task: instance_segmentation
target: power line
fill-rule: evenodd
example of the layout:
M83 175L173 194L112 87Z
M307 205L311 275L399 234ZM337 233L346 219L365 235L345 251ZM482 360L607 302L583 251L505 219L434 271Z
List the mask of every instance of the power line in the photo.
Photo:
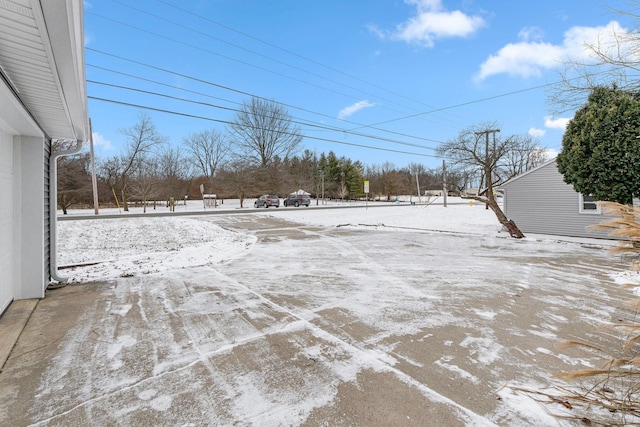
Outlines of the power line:
M92 80L88 79L87 82L93 84L126 90L175 100L188 103L225 110L238 113L243 111L241 109L226 107L205 102L184 98L174 96L146 90ZM435 150L434 148L421 145L404 142L362 133L351 132L347 130L306 121L294 120L290 122L297 124L311 127L363 137L396 144L431 150Z
M384 101L415 110L417 109L374 94L316 73L286 62L255 51L204 32L197 30L190 26L184 25L174 21L133 6L117 0L110 0L113 2L159 20L163 21L202 36L219 42L260 57L291 68L332 83L361 93L370 96L378 98ZM204 48L183 42L174 38L159 34L109 18L93 13L89 12L90 14L125 26L179 43L197 49L222 57L229 60L239 61L231 57L225 56ZM295 79L293 76L281 75L285 77L326 90L331 90L323 87L314 85L311 83ZM334 92L348 97L354 98L346 94ZM253 65L244 62L240 62L245 65ZM373 85L363 80L359 80L367 84ZM271 70L260 68L272 72L279 74ZM397 97L401 95L394 93ZM376 88L381 89L381 87L375 86Z
M456 108L499 98L513 95L525 92L539 89L555 85L561 82L558 81L556 82L548 83L523 89L517 90L479 99L469 101L440 108L407 116L397 118L375 123L370 126L376 126L377 126L420 116L434 113L435 112ZM356 130L365 127L370 127L368 126L362 126L357 128L353 128L350 130Z
M184 13L198 18L204 21L215 25L258 42L265 45L273 48L331 71L357 81L394 95L422 105L427 105L422 102L406 96L397 92L389 90L389 89L337 69L310 58L277 45L233 28L224 24L172 4L164 0L155 0L158 2L180 11Z
M385 92L427 107L431 107L430 105L402 94L337 69L310 58L238 30L196 13L172 4L166 1L158 0L156 1L181 12L240 35L305 61ZM323 75L312 72L264 54L227 41L204 32L195 30L192 26L184 25L177 22L135 7L118 0L110 0L115 3L194 33L221 42L239 49L306 73L311 75L351 89L400 106L414 111L418 109L383 97L328 78ZM163 38L217 55L233 61L238 61L233 58L228 57L169 37L148 31L144 29L93 13L87 12L89 14ZM355 97L339 92L266 69L266 70L297 81L354 99ZM243 64L264 69L255 65L239 61ZM385 106L381 108L398 111ZM458 117L466 122L470 120Z
M85 13L127 27L182 45L234 62L282 77L303 84L354 100L360 99L351 95L286 74L258 65L216 52L198 45L193 44L178 40L169 36L148 30L91 12ZM367 95L375 97L387 102L411 109L415 111L417 108L412 108L389 99L381 97L323 76L269 57L242 47L226 42L204 33L189 29L197 33L231 45L236 48L241 49L262 57L282 64L313 76ZM382 107L391 111L400 112L397 110L384 106ZM155 17L155 15L142 11L141 12ZM182 25L168 21L175 25L182 27Z
M234 124L230 121L180 112L132 103L93 96L87 96L88 99L120 105L153 111L185 117L231 125ZM360 144L352 143L324 138L309 136L305 136L305 138L323 142L326 142L356 147L388 152L434 158L442 158L437 156L421 153L410 152L391 149Z
M226 90L243 95L257 98L265 100L266 98L241 90L222 85L206 80L180 73L160 67L127 58L117 55L98 50L93 48L85 47L85 50L112 57L124 61L180 77L211 86ZM363 125L345 120L341 120L347 123L351 123L359 126L350 131L362 128L367 128L406 137L433 142L440 143L442 141L421 137L415 136L367 125ZM292 104L280 103L286 107L329 118L335 121L335 117L309 110L304 108L291 105ZM90 63L86 66L93 66Z

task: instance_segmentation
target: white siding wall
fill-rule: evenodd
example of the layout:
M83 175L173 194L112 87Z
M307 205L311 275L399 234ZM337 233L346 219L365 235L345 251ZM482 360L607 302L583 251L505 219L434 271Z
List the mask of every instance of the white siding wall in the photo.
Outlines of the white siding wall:
M599 214L579 214L579 194L569 185L564 183L562 175L558 172L556 162L552 161L501 186L505 190L504 211L508 218L513 220L524 233L533 233L594 238L609 238L607 232L595 232L586 230L587 226L602 222L607 217Z
M49 279L45 273L45 250L44 246L45 232L45 214L43 201L45 192L45 173L43 169L44 137L21 137L15 136L14 141L14 153L19 153L16 163L19 169L16 173L20 176L15 198L20 200L16 205L20 211L15 213L15 227L20 237L20 251L18 272L20 286L15 295L15 299L43 298Z
M2 275L2 279L0 282L0 314L6 309L12 300L14 295L14 288L16 284L14 276L14 269L13 244L14 240L13 225L13 210L12 201L14 177L13 162L13 137L0 129L0 237L0 271Z

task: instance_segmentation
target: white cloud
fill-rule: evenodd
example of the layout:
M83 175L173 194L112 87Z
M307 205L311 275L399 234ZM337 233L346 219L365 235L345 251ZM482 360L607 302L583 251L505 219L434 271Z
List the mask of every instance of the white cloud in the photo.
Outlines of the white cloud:
M566 128L568 124L571 119L569 118L560 118L554 119L550 116L546 116L545 119L545 127L553 129L562 129L562 130L566 129Z
M437 39L457 37L467 37L486 25L484 18L477 16L470 16L458 10L448 11L443 8L440 0L405 0L406 4L416 5L416 15L411 17L406 21L398 25L394 31L387 31L381 30L374 26L368 28L380 37L404 41L410 43L416 43L426 47L432 47Z
M106 151L110 151L114 148L111 142L103 137L103 136L96 132L93 132L92 134L94 146L96 148L100 148Z
M518 37L523 41L536 40L542 40L544 35L543 30L537 27L525 27L518 33Z
M340 119L344 119L348 117L365 108L372 107L376 105L367 100L362 100L364 101L359 101L354 104L350 106L346 107L339 112L338 117Z
M599 45L599 49L606 50L614 49L622 36L623 37L629 32L616 21L611 21L606 26L594 27L573 27L565 32L562 44L556 45L541 41L541 34L538 30L529 28L521 30L519 34L521 41L507 44L481 64L475 79L480 81L490 76L498 74L509 74L523 77L540 76L543 71L559 67L565 61L570 60L589 61L595 59L589 46Z
M533 137L539 138L543 137L546 133L545 129L530 128L528 132L529 135Z
M556 158L559 153L557 150L553 149L547 149L544 151L544 155L547 160L550 160Z

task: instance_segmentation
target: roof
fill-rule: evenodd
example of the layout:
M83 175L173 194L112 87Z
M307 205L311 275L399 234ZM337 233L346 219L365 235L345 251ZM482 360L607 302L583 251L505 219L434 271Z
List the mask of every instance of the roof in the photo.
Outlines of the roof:
M89 133L84 56L83 11L83 0L42 1L38 0L0 0L0 78L10 89L18 103L24 107L43 133L50 138L69 139L85 141L89 138Z

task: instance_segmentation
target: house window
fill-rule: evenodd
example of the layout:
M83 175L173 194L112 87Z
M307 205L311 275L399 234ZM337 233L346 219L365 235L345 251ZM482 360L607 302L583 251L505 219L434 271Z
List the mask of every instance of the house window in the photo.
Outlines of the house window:
M596 202L595 198L591 195L587 195L579 194L579 212L582 214L601 214L601 210L599 205Z

